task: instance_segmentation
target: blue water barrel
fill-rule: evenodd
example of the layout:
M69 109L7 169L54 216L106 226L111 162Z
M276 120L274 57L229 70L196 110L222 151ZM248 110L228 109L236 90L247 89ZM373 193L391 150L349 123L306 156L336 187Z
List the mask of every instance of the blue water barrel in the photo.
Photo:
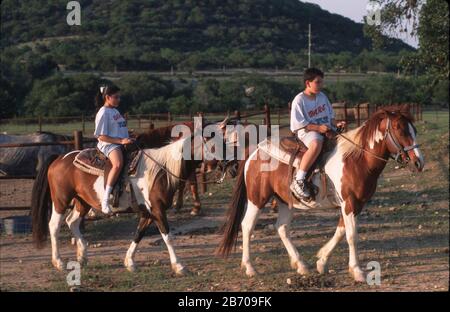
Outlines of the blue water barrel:
M3 230L5 234L9 235L30 233L31 231L31 217L29 216L13 216L11 217L3 218L2 222L3 226Z

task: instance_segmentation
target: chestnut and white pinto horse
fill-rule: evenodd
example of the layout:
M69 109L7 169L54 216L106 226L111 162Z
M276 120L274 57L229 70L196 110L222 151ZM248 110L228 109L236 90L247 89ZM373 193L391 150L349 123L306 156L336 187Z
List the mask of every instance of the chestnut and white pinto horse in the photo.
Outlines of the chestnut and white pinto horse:
M365 282L365 276L359 265L357 251L357 217L364 205L375 192L378 178L385 166L389 157L393 154L404 163L410 163L418 172L423 170L424 160L416 142L416 132L408 106L392 106L380 109L365 122L362 126L344 134L346 139L338 137L336 147L326 156L324 169L327 176L328 186L325 196L320 195L325 191L321 189L316 200L307 204L297 203L294 207L299 209L340 208L340 219L334 235L318 252L316 266L319 273L327 273L327 263L332 252L345 234L349 247L349 270L354 279L359 282ZM256 272L250 260L250 238L261 210L273 196L281 202L276 227L278 233L288 252L292 266L300 274L308 274L308 268L290 238L289 229L293 214L292 210L287 207L290 198L288 182L288 165L280 162L273 170L263 171L273 159L259 147L245 160L240 163L238 176L226 221L223 228L223 238L216 253L227 256L236 243L240 222L242 227L243 252L241 265L248 276L254 276ZM317 174L313 179L313 183L320 189L321 185L320 179Z
M62 156L54 155L49 158L38 173L32 190L32 217L33 239L38 247L42 247L50 233L52 249L52 263L57 269L62 270L64 266L59 253L58 236L65 213L71 201L74 200L74 209L67 215L66 222L77 242L77 259L81 264L86 262L87 257L86 248L86 243L82 236L79 228L80 222L85 214L92 208L101 211L100 201L103 196L104 188L104 177L85 173L73 165L74 158L81 151L74 151ZM172 242L166 212L171 206L180 181L186 182L204 158L204 149L200 151L202 157L194 157L194 153L199 153L198 148L189 129L179 129L186 132L186 137L165 146L154 149L144 149L137 165L136 174L129 177L130 183L137 200L140 218L134 239L129 248L124 261L126 268L132 272L135 268L134 258L138 245L151 223L155 222L167 247L172 268L175 273L180 274L184 273L184 267L177 258ZM119 207L129 207L130 201L130 193L125 190L119 200ZM221 124L213 125L219 127L217 131L223 134L227 118ZM48 212L51 211L51 217L48 223ZM191 158L184 157L189 153ZM208 139L202 139L206 143Z

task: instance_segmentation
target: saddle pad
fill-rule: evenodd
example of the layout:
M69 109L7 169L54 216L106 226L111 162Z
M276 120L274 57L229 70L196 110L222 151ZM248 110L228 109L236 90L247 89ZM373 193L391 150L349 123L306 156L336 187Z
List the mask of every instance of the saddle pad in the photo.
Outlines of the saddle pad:
M279 142L275 143L268 139L264 140L258 144L258 148L259 148L271 156L279 161L288 165L290 160L291 154L283 150L280 145ZM293 163L293 167L298 168L300 165L300 158L296 156Z
M82 151L76 156L73 162L74 166L75 166L82 171L91 174L99 176L104 176L104 172L106 164L108 160L104 155L95 148L90 148ZM130 176L134 176L136 173L137 165L142 154L141 150L134 152L130 155L132 159L129 164L128 173Z
M73 162L74 166L83 171L87 173L99 176L103 176L106 163L108 159L103 155L98 152L96 148L89 148L81 151L75 158Z

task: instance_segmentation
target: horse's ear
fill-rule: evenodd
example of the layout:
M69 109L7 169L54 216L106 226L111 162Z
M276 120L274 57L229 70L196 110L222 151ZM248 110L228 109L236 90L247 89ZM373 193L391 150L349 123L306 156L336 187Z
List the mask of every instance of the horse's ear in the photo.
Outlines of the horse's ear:
M228 110L227 115L223 121L219 124L219 128L222 129L224 129L225 128L230 117L230 114Z
M383 119L387 117L388 115L388 111L386 109L382 108L381 107L379 114L380 118Z

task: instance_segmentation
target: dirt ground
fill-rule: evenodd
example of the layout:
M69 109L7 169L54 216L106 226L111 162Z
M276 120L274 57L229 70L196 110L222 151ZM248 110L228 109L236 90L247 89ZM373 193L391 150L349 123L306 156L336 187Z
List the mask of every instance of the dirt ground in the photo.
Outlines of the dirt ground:
M423 149L427 162L423 173L413 173L405 169L395 169L395 163L389 163L379 181L377 192L359 217L359 256L363 270L370 261L378 261L381 266L381 285L355 284L347 273L348 261L348 247L344 239L335 251L329 262L330 273L321 277L315 271L316 252L333 235L338 219L338 212L334 210L296 211L291 229L293 240L300 253L309 264L312 272L308 277L300 277L290 267L287 253L273 226L278 215L266 207L259 220L252 241L252 260L259 275L248 279L239 267L241 254L239 237L237 250L227 259L215 257L214 251L218 244L220 237L217 231L223 219L234 181L228 181L223 185L209 187L207 193L202 195L203 215L195 217L188 214L192 202L187 199L184 209L179 213L169 210L169 222L175 237L174 243L177 254L189 271L187 275L178 278L171 273L167 249L153 226L141 243L136 258L138 269L135 273L128 272L123 266L123 260L138 221L134 215L123 215L113 218L87 222L84 233L89 245L88 251L89 263L82 268L81 290L86 291L448 291L449 283L448 127L446 132L436 134L428 147ZM44 249L38 250L33 247L30 235L7 236L2 234L0 244L0 291L69 291L66 281L67 272L58 272L51 266L50 259L51 250L49 242ZM76 260L75 246L71 246L68 228L64 225L61 237L61 254L64 261ZM427 124L419 125L419 131L431 131ZM0 211L1 218L19 212ZM23 192L29 191L24 185Z

